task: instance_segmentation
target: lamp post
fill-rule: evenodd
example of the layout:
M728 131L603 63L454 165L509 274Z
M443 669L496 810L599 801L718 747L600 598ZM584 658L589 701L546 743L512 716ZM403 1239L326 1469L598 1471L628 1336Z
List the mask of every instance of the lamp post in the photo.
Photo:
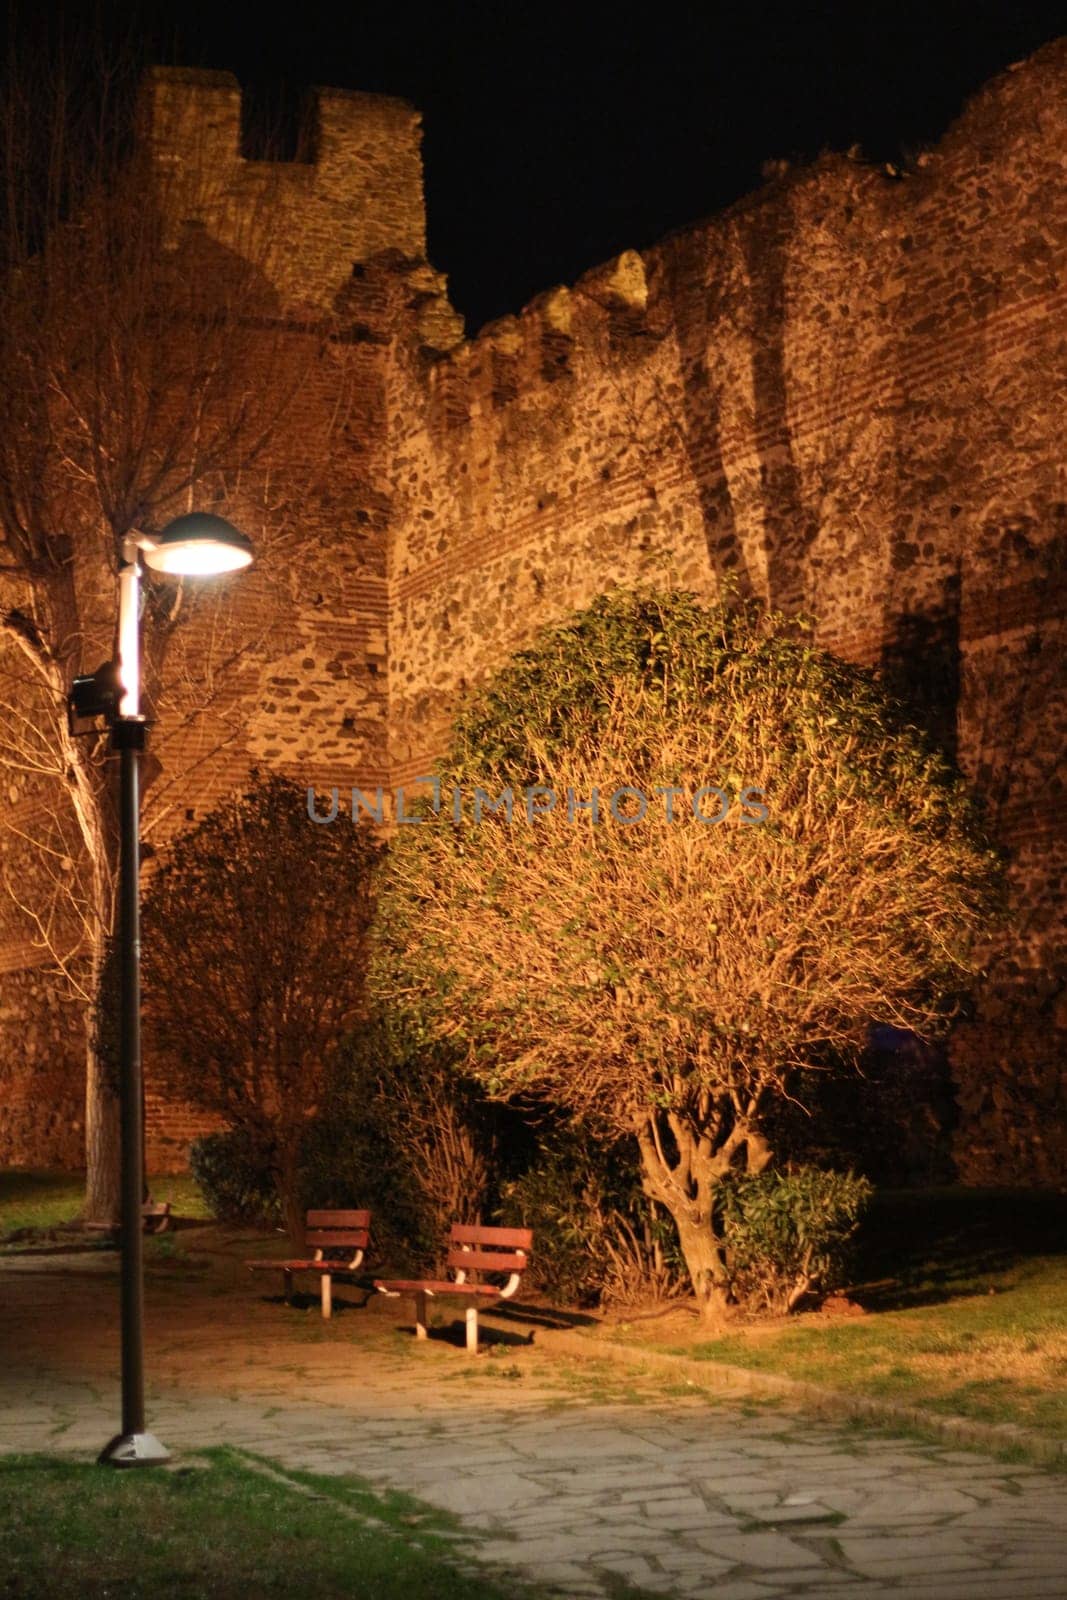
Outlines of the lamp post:
M118 945L120 960L121 1252L121 1345L122 1429L105 1447L98 1461L117 1466L149 1465L169 1460L169 1452L145 1426L142 1185L143 1181L143 1095L140 1039L139 768L147 724L140 708L140 592L141 558L151 569L176 576L206 576L237 571L252 562L251 541L219 516L194 513L174 519L158 536L134 534L124 539L119 578L119 651L116 706L109 711L112 747L120 757ZM77 710L87 710L84 699Z

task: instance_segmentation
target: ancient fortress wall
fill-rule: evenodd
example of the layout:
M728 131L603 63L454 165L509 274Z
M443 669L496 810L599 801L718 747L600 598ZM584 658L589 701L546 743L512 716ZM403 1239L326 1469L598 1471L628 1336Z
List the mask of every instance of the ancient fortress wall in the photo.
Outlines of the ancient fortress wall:
M1064 1139L1062 911L1063 811L1056 762L1066 720L1056 648L1063 615L1064 155L1067 49L1053 45L988 85L938 147L901 174L833 155L798 171L779 170L756 195L641 254L629 252L464 341L441 278L426 262L417 114L397 101L319 90L312 161L276 166L239 157L239 89L226 74L157 73L147 88L141 132L169 196L176 246L219 273L265 214L283 245L264 266L265 373L298 372L299 393L270 461L219 486L218 508L260 537L267 555L180 634L154 747L163 767L153 842L160 845L263 761L319 786L410 782L442 751L455 698L551 621L616 583L672 581L712 596L726 578L782 607L812 612L823 644L885 669L979 782L1010 852L1017 931L990 945L991 972L976 1021L956 1038L960 1171L971 1180L1061 1182ZM78 1161L81 1051L71 1014L56 1005L26 931L0 930L0 1159ZM209 715L183 718L181 658L198 661L222 639L240 641L240 667L219 675ZM150 1097L150 1159L178 1162L198 1119Z
M230 73L154 68L142 88L138 145L166 180L176 226L200 226L218 243L240 250L262 207L270 209L269 225L282 247L276 255L276 283L290 309L305 303L330 308L356 265L387 252L417 262L425 259L425 210L423 206L419 114L404 101L334 89L315 89L311 100L309 159L284 163L250 160L241 157L241 90Z
M224 513L253 537L258 560L241 579L186 589L183 616L157 680L147 684L154 724L148 761L161 769L146 786L143 835L156 850L243 782L256 761L308 781L371 785L387 781L387 367L399 319L423 338L456 336L457 320L443 296L443 280L425 264L419 116L402 102L324 89L314 98L312 160L282 164L248 161L240 156L240 90L229 74L165 70L153 73L143 86L139 144L168 220L167 241L182 272L227 293L236 257L255 263L253 317L258 331L251 369L236 375L249 390L278 393L281 421L265 454L197 485L196 504ZM79 1165L83 1141L84 1040L79 1007L61 1000L38 930L6 901L0 904L0 1161ZM156 1168L183 1163L189 1139L207 1124L195 1111L162 1103L153 1086L151 1056L146 1057L149 1163ZM38 835L54 795L26 779L4 794L6 821ZM38 857L9 834L3 840L5 860L31 901L40 893ZM103 596L101 636L86 645L81 670L90 670L110 652L116 598L113 590Z
M813 613L820 641L853 659L883 665L982 787L1011 856L1016 931L990 947L992 971L980 1022L957 1041L960 1168L970 1178L1061 1181L1066 1101L1055 1023L1066 1024L1062 959L1063 806L1056 765L1067 723L1057 651L1063 618L1064 442L1066 53L1061 44L1002 76L978 96L940 145L902 174L832 156L797 172L786 171L727 213L679 232L642 256L630 253L490 327L424 372L414 364L392 402L394 509L390 540L390 719L394 782L423 773L441 747L457 688L486 674L545 622L583 604L607 585L667 577L711 596L726 576L778 606Z
M604 585L667 573L710 593L726 573L775 604L813 611L825 643L871 661L909 637L913 617L951 618L973 637L1003 630L1005 593L994 559L1008 529L1027 528L1031 543L1046 544L1062 488L1058 455L1062 416L1064 51L1053 48L988 87L939 147L900 177L835 156L778 179L728 212L546 294L429 367L414 367L392 399L390 723L397 774L418 770L439 747L457 681L485 673L544 621L585 602ZM1015 590L1034 581L1016 550L1010 579ZM1033 618L1022 592L1015 594L1018 621Z

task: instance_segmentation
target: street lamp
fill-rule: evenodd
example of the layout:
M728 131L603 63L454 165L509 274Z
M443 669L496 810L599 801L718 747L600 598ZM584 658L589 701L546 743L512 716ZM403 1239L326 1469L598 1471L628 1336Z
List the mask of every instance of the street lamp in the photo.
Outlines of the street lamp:
M111 746L120 754L120 839L119 878L121 1183L121 1336L122 1431L108 1443L98 1461L118 1466L151 1465L169 1460L169 1452L145 1426L144 1388L143 1201L143 1097L140 1032L139 832L139 760L145 745L146 721L140 710L140 593L141 559L155 571L176 576L209 576L238 571L253 560L250 540L222 518L210 514L192 513L173 520L157 537L134 533L124 538L119 578L119 660L116 669L100 669L93 678L75 680L70 701L72 715L107 715L111 728ZM101 699L100 684L109 686Z

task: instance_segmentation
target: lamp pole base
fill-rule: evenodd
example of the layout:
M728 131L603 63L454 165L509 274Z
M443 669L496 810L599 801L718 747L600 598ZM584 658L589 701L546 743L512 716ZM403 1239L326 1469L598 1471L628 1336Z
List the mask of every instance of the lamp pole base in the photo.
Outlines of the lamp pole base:
M165 1463L171 1459L170 1453L151 1432L116 1435L97 1458L98 1463L121 1467L147 1466Z

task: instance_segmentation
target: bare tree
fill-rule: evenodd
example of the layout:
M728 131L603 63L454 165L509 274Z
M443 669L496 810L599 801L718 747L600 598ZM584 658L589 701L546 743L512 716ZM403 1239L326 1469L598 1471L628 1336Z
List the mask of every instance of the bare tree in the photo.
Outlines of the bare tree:
M792 1094L801 1068L833 1069L862 1051L872 1020L930 1035L942 1031L972 970L970 946L988 911L996 865L973 824L964 794L939 757L895 719L869 674L815 650L754 607L704 611L688 598L619 594L544 636L476 696L460 721L437 815L402 831L391 854L382 928L388 955L379 984L387 1000L423 1013L492 1094L530 1096L560 1106L606 1136L636 1141L647 1194L673 1217L696 1295L709 1317L722 1308L727 1277L716 1190L733 1167L758 1172L772 1157L761 1123L769 1103ZM495 801L510 787L514 805L472 816L474 784ZM458 825L448 781L461 785Z
M210 211L212 174L189 159L172 175L130 137L136 124L135 59L49 63L39 53L33 61L9 60L0 113L0 695L4 720L0 764L24 798L8 830L14 865L5 878L24 923L86 1011L86 1211L93 1219L114 1220L118 1207L116 1098L98 1048L95 1005L114 915L117 831L106 738L73 736L66 723L66 703L73 675L115 655L116 575L124 536L135 530L153 531L195 502L218 509L236 499L260 528L279 512L266 476L256 472L300 384L295 341L280 333L270 273L269 185L224 249L204 226L182 226L181 217ZM147 585L146 674L150 694L178 626L214 603L154 580ZM243 648L233 628L221 652Z
M145 968L149 1025L177 1089L191 1102L218 1113L255 1136L272 1171L295 1245L304 1241L297 1164L302 1137L320 1102L337 1045L362 1016L372 902L372 872L380 849L365 827L316 825L307 815L306 790L286 779L254 772L248 793L230 799L176 841L155 874L145 905Z

